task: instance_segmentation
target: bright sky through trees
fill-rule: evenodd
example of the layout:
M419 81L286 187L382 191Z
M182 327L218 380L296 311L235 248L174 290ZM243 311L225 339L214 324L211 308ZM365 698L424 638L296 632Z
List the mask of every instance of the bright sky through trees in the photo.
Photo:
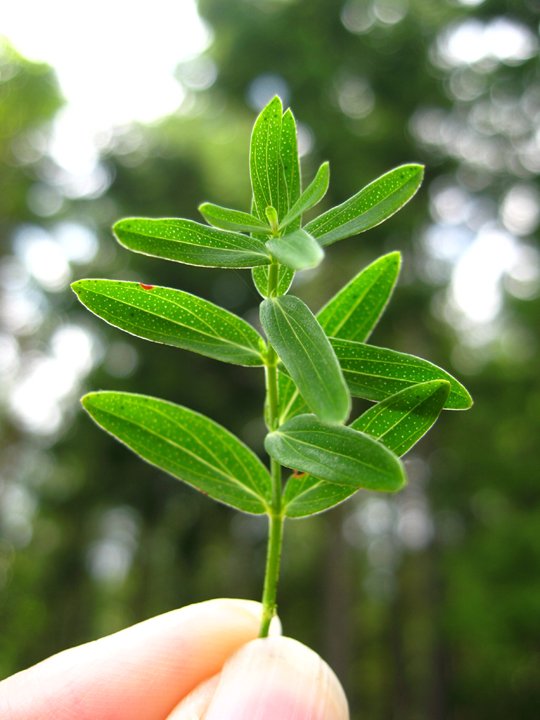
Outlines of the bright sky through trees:
M193 0L155 0L150 4L144 0L95 0L91 3L81 3L68 0L18 0L0 4L0 34L5 36L21 54L32 60L47 62L55 68L64 95L68 103L58 121L52 150L55 158L68 170L76 174L90 170L96 159L94 142L95 134L132 121L150 122L174 111L183 99L183 89L174 76L174 72L179 63L197 55L209 42L209 34L199 17Z

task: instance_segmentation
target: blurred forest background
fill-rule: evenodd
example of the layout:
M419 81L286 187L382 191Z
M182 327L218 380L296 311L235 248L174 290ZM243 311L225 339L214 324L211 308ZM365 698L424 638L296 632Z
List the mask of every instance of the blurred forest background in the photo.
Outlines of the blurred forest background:
M52 68L23 58L5 41L0 47L0 450L0 677L53 653L187 603L218 596L260 597L265 550L265 523L218 505L145 464L97 428L81 411L77 398L90 388L136 390L187 405L228 426L258 451L262 451L262 374L142 341L105 325L77 304L68 281L82 277L132 279L186 289L253 320L259 300L246 271L203 270L132 255L115 244L109 226L126 215L192 217L202 199L247 210L250 197L247 160L249 132L257 111L277 91L299 120L304 179L309 181L321 160L331 161L332 178L325 206L335 205L390 168L408 160L426 163L426 180L418 196L398 215L369 233L333 246L320 270L305 274L295 291L316 309L362 267L386 251L401 250L405 261L394 299L374 335L373 343L421 355L449 369L470 389L476 404L468 413L445 413L433 431L406 457L410 486L395 498L360 492L347 504L309 520L288 522L279 601L284 631L318 650L336 670L350 699L352 717L373 720L537 718L540 705L540 508L539 433L540 250L536 233L540 218L540 128L539 0L199 0L198 9L213 37L205 53L178 66L177 77L186 97L178 110L158 123L121 126L100 139L100 159L84 182L71 183L49 151L51 134L63 100Z

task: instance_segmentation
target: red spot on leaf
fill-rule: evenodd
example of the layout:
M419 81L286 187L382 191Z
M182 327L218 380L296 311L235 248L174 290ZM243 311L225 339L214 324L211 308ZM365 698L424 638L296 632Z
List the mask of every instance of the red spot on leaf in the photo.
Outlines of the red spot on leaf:
M300 479L308 474L305 472L301 472L297 470L294 470L293 473L292 477Z
M144 290L150 290L154 289L155 286L154 285L139 283L140 287Z

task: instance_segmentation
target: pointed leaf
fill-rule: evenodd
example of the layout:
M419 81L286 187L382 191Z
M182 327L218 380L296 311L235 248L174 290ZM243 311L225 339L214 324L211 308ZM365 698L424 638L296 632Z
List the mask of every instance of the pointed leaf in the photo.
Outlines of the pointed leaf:
M198 209L201 214L208 223L218 228L239 232L250 233L256 233L271 234L271 229L268 224L251 214L236 210L227 208L207 202L200 205Z
M321 245L325 246L337 241L363 232L381 223L396 212L412 198L420 186L423 175L423 165L410 164L398 167L388 172L371 183L345 202L329 210L306 225L305 229L317 239Z
M252 268L252 277L256 288L262 297L266 298L270 295L268 285L270 265ZM283 265L279 265L278 271L277 294L282 295L286 294L291 285L295 273L292 269Z
M352 428L366 433L383 443L386 447L400 457L413 447L420 438L430 429L437 419L447 400L450 390L450 384L444 380L435 380L411 386L388 398L370 408L351 424Z
M295 518L305 517L325 511L343 502L357 492L358 488L348 485L342 485L317 478L310 474L292 474L287 481L282 498L284 513L286 517Z
M278 226L278 214L276 209L272 206L267 206L265 209L265 215L270 227L272 228L272 231L276 230Z
M337 360L327 337L308 307L297 297L287 295L280 297L264 300L261 305L260 312L261 323L269 339L309 407L322 421L339 423L346 419L350 409L350 397Z
M94 392L82 397L83 406L97 424L151 464L161 469L215 499L245 512L256 514L262 514L268 511L271 495L271 481L267 470L251 450L227 430L208 418L187 408L148 396L117 392Z
M436 380L415 385L400 392L375 405L352 423L349 427L363 432L378 440L398 456L406 453L435 422L441 411L450 390L449 382ZM287 517L303 517L324 511L342 502L356 492L355 488L340 485L322 480L310 474L293 474L287 481L283 496L283 506Z
M280 425L289 419L299 414L309 413L309 408L300 394L294 382L290 376L278 368L278 416Z
M298 155L296 122L292 110L288 109L283 116L282 121L280 151L279 205L278 212L282 218L299 198L301 190L299 155ZM291 231L300 227L302 221L298 218L290 224Z
M280 98L276 96L263 109L256 120L252 132L250 148L250 172L253 194L257 216L262 219L265 217L265 208L272 205L279 213L280 209L280 176L281 172L280 153L283 109Z
M342 339L329 338L335 351L352 395L369 400L380 401L412 385L432 380L445 380L450 383L450 391L445 409L461 410L471 408L472 400L466 388L448 373L429 361L410 355L384 348Z
M366 342L377 323L391 295L399 273L401 258L399 252L393 252L380 258L364 269L333 297L317 314L317 318L327 335ZM280 394L279 399L280 423L288 419L307 410L293 382L280 372Z
M401 263L401 257L399 252L393 252L381 257L364 269L345 286L318 312L317 318L327 334L334 337L365 342L375 327L387 304L392 293L398 277Z
M324 252L316 240L303 229L298 229L282 237L272 238L266 243L266 247L277 260L284 265L294 270L300 270L316 267L322 260L324 256Z
M327 191L329 183L329 162L324 162L320 167L313 180L290 209L280 223L280 227L284 228L297 218L301 218L302 214L317 204L323 198Z
M357 489L362 488L387 492L398 491L406 482L403 468L398 458L384 446L369 436L348 427L324 424L313 415L301 415L292 419L275 431L268 434L265 441L265 447L269 455L282 464L298 471L309 473L320 479Z
M260 353L264 346L264 341L254 328L240 317L201 298L179 290L130 282L88 279L75 282L72 287L81 302L91 311L111 324L136 336L199 353L223 361L246 366L258 366L264 364Z
M144 254L196 266L232 268L249 268L267 264L271 261L262 240L236 233L209 227L190 220L180 219L160 219L126 218L114 224L113 230L119 242L128 249Z

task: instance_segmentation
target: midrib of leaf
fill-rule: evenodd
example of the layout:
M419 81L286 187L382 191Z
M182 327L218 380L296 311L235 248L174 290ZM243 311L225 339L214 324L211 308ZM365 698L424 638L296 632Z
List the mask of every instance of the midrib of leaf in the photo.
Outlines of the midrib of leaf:
M208 454L217 461L218 465L222 468L221 470L210 464L207 460L191 451L187 448L149 428L131 419L128 420L122 416L101 408L99 410L141 429L147 433L156 437L200 462L205 466L216 473L229 480L236 486L243 489L254 497L266 507L267 506L266 499L257 493L248 485L244 485L240 480L229 474L221 461L207 448L199 441L197 437L184 426L174 419L152 406L152 411L166 419L195 441L195 445L207 450ZM246 473L249 476L244 464L238 458L234 452L232 452L237 462L239 462ZM213 479L211 475L204 477L211 482Z
M365 193L363 205L357 212L356 217L347 220L347 214L351 207L342 207L339 211L336 206L336 214L327 218L317 229L317 237L324 235L329 224L334 228L337 226L345 226L356 221L360 216L371 213L374 211L390 197L394 194L402 190L415 178L410 176L407 181L393 189L390 193L386 194L384 198L374 204L366 203L369 199L374 190ZM343 202L342 206L349 202L352 198ZM367 192L369 185L364 188ZM346 221L341 221L344 216ZM362 193L361 189L358 194Z
M388 427L382 435L378 435L376 439L381 440L384 436L390 432L398 425L415 412L415 410L433 396L431 395L426 397L422 398L403 415L400 416L392 425ZM361 431L370 434L368 429L389 406L386 406L373 411L372 416L367 424L368 425L363 425ZM351 425L352 429L356 429L354 421ZM414 433L412 432L407 436L409 437ZM361 420L361 416L357 419L357 420Z
M298 444L312 448L316 448L318 447L304 440L301 440L297 437L298 433L313 433L315 432L322 435L332 435L332 433L324 432L323 430L317 429L316 431L308 430L294 430L295 436L290 440L298 443ZM350 460L352 459L350 455L345 455L337 451L331 450L324 448L324 451L332 455ZM378 470L377 466L372 465L359 458L353 458L363 466L374 470ZM288 438L286 434L278 432L282 437ZM290 442L287 447L291 448Z
M415 370L434 370L438 369L442 372L446 372L426 360L424 361L427 365L427 366L420 362L414 362L382 359L373 357L366 358L353 355L347 356L340 355L338 360L349 361L354 361L388 365L403 366ZM354 374L363 374L375 377L388 377L383 375L382 376L360 371L346 369L345 371ZM402 379L391 376L391 379ZM407 358L413 358L413 356L407 356ZM445 379L443 376L439 379ZM389 351L392 352L400 352L398 351ZM407 380L408 383L413 381ZM356 341L348 341L352 343Z
M247 251L245 247L238 247L234 244L235 240L226 238L219 238L219 241L209 234L197 229L190 229L187 236L182 238L164 237L157 237L158 240L199 248L205 246L225 252L248 252L268 258L268 255L261 251L264 246L261 242L261 250L250 247ZM128 230L127 232L147 238L152 239L156 239L155 235L145 233L138 231ZM195 235L197 239L205 241L204 243L198 242L190 241L189 234ZM240 239L245 241L246 237L237 232ZM216 232L220 232L224 233L229 232L224 230L218 231L216 228ZM260 240L257 237L252 239ZM212 227L208 229L214 230Z
M207 451L208 453L223 469L222 475L228 477L227 467L220 459L210 448L208 444L204 444L191 431L176 420L172 419L165 413L157 408L156 412L163 417L167 418L171 421L194 440L196 445ZM230 453L241 467L248 478L251 475L244 463L243 459L237 455L237 448L233 442L231 447L224 446L221 438L217 438L217 442L224 448L226 452ZM244 485L238 480L231 476L231 478L236 485L249 489L251 493L260 498L248 485ZM205 460L205 464L211 466Z
M145 308L134 306L122 299L113 298L117 302L132 308L136 307L136 309L154 317L164 320L185 329L198 333L214 340L214 343L208 343L215 345L215 340L219 340L232 346L251 351L255 355L261 355L251 345L245 346L228 339L226 339L221 336L211 334L211 332L205 332L200 329L191 327L176 320L159 314ZM212 326L204 319L188 308L173 300L160 295L156 295L159 299L183 310L202 322L212 331ZM243 332L234 327L228 317L222 319L224 319L234 331ZM110 296L91 290L94 292L110 300ZM141 327L134 322L130 321L134 327ZM111 312L111 316L117 318L118 316Z
M276 305L282 314L284 319L289 326L293 335L297 338L298 342L306 353L306 344L303 343L299 335L296 331L292 324L292 318L291 321L286 314L278 304ZM311 365L314 369L318 378L322 383L323 378L319 372L317 365L312 362ZM296 323L297 326L302 333L303 333L304 337L309 337L300 324ZM282 332L281 334L282 339L284 339ZM311 356L309 359L311 360Z

